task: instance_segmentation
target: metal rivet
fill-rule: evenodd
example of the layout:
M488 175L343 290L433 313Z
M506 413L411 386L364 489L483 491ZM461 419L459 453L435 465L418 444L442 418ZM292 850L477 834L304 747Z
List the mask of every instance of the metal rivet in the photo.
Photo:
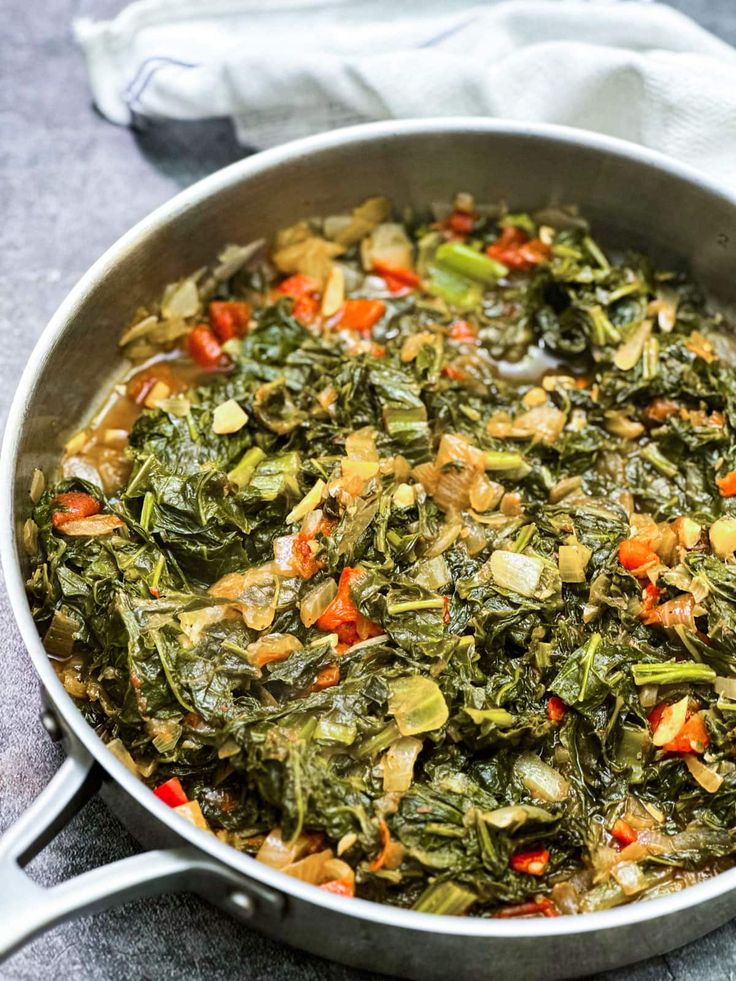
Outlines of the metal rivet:
M237 908L240 915L248 917L252 916L255 911L254 903L251 897L241 891L232 891L228 897L231 904Z
M42 711L40 716L41 722L51 739L55 742L61 740L63 734L57 718L51 709L46 709Z

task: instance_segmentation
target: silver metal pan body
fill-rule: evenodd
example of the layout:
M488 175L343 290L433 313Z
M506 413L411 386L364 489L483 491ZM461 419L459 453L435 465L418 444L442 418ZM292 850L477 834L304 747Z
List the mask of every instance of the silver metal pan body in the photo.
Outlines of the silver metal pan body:
M48 695L48 725L63 737L69 758L42 798L0 842L0 874L6 887L0 900L0 954L15 949L29 937L59 920L139 895L170 888L195 890L259 929L292 944L342 962L408 978L527 979L586 975L661 953L716 928L736 912L736 870L662 899L584 916L515 921L431 916L331 895L269 869L189 825L162 804L113 757L85 721L53 673L31 618L23 584L27 571L19 534L30 507L28 488L34 466L50 472L58 461L63 437L83 425L104 390L124 369L116 346L120 330L139 307L157 298L165 284L211 261L223 245L268 235L302 217L340 212L370 194L384 194L401 206L448 200L456 190L470 190L480 202L507 201L512 209L538 207L552 202L575 203L607 245L641 248L660 261L687 265L719 306L736 308L736 198L689 169L628 144L572 130L470 119L372 123L300 141L234 164L183 192L124 236L85 275L49 323L25 370L10 414L0 466L0 545L8 592L31 659ZM152 851L87 874L48 891L33 885L20 869L98 786L132 833Z

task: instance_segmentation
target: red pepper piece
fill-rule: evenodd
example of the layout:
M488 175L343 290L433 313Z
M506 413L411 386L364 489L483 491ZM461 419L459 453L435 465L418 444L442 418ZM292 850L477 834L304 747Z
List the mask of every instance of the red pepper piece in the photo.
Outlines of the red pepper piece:
M732 470L722 477L717 479L716 483L719 489L719 492L722 497L731 497L736 496L736 470Z
M54 528L60 528L68 522L77 519L91 516L100 513L102 509L100 503L88 493L72 491L58 495L52 500L52 504L58 505L63 509L54 511L52 515L52 524Z
M211 328L205 324L201 324L194 327L187 338L187 351L196 364L205 369L210 370L222 366L226 361L221 345Z
M475 327L465 320L456 320L451 326L449 335L452 340L461 343L473 343L477 340Z
M153 792L159 799L172 808L179 806L188 802L187 796L178 777L172 777L172 778L156 787Z
M247 302L239 301L212 301L209 306L209 316L210 324L220 342L225 342L233 338L242 336L246 333L251 314L251 307Z
M565 717L567 711L567 707L561 698L555 695L551 695L548 700L547 705L547 716L549 720L555 723L560 723Z
M626 539L620 543L618 551L618 556L620 564L629 571L634 571L646 566L655 564L659 559L649 544L643 541L635 539Z
M331 893L352 898L355 894L354 883L347 879L335 880L321 884L319 888Z
M342 571L339 582L337 594L323 612L316 622L317 627L322 630L334 632L343 625L356 623L359 611L351 598L349 584L354 578L362 576L364 571L358 568L345 567Z
M611 834L617 842L624 846L631 844L637 840L638 834L636 830L623 819L617 819L611 830Z
M421 280L417 273L410 269L399 267L390 267L381 263L375 263L372 270L384 279L390 292L395 294L406 293L420 285Z
M293 299L292 313L294 317L306 326L314 322L319 313L321 304L321 288L319 282L311 277L300 274L295 274L282 281L276 288L273 293L278 296L287 296Z
M709 744L710 739L702 715L688 708L685 722L674 738L660 748L667 752L684 754L689 753L703 753ZM668 703L660 703L651 711L647 717L652 733L658 728L665 710L669 708Z
M339 683L340 677L340 670L339 665L335 663L326 666L318 672L313 683L309 687L309 692L317 692L334 686Z
M331 320L329 324L333 329L346 329L358 331L366 337L370 336L372 328L384 314L386 307L384 301L372 299L351 299L345 301Z
M541 849L529 850L515 853L509 860L509 865L514 871L531 875L540 876L544 874L550 857L550 852L546 849Z
M456 235L464 237L470 234L473 230L475 219L475 215L465 212L454 210L445 221L445 226Z
M547 898L539 898L520 904L506 906L491 915L494 918L513 918L537 916L554 917L560 915L551 901Z
M502 230L498 239L485 249L486 255L502 263L511 269L522 270L527 270L540 263L549 259L551 252L550 248L538 238L531 239L520 229L514 226L506 226Z

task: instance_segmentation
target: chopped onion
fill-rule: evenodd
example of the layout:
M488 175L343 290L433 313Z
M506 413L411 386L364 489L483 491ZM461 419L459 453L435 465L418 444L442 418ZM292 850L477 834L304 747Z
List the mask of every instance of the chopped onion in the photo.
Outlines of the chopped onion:
M412 473L416 481L420 483L431 496L436 489L440 474L438 467L433 463L425 463L415 466Z
M326 486L324 479L318 479L311 489L307 493L297 505L295 505L287 516L286 523L290 524L300 521L308 514L314 511L320 502Z
M727 558L733 555L736 545L736 517L728 516L720 517L710 528L709 533L709 539L714 552L720 558Z
M194 800L177 806L173 808L174 812L188 821L196 827L206 831L211 831L211 830L201 810L201 807L198 801Z
M550 802L559 802L565 799L570 791L570 784L559 772L532 753L522 753L514 763L514 771L528 791L536 798Z
M552 444L556 442L563 430L568 417L562 411L551 405L539 405L517 416L514 421L512 431L513 436L522 438L531 437L537 438L548 444Z
M633 331L629 337L620 345L614 356L614 364L619 370L628 371L636 365L640 358L645 344L651 332L652 326L651 320L643 320Z
M311 884L318 885L325 880L323 872L326 862L334 857L331 849L327 848L319 852L311 854L293 863L282 867L281 871L290 876Z
M500 587L527 597L533 596L538 588L544 568L544 564L542 560L536 557L499 549L492 553L490 560L490 567L495 584Z
M503 485L490 479L483 473L477 472L469 488L469 499L471 507L476 511L481 512L490 510L498 506L505 493Z
M476 471L467 467L460 469L452 468L440 473L436 489L432 496L438 507L445 511L452 510L460 511L467 509L470 503L470 489L476 475Z
M642 435L644 431L644 427L642 423L631 419L624 410L608 410L604 413L605 419L605 427L607 432L625 439L635 439Z
M28 518L23 524L22 533L22 542L25 553L30 557L36 556L38 552L38 538L39 530L37 525L32 518Z
M408 336L401 347L400 356L400 360L404 363L408 363L414 360L420 352L423 346L436 344L438 340L441 340L439 336L429 331L422 331Z
M262 667L266 664L285 660L296 650L301 649L303 645L298 638L290 634L272 633L247 646L248 661L258 667Z
M322 300L321 313L323 317L330 317L337 313L344 301L345 295L345 278L343 267L336 263L333 263L326 281Z
M46 651L50 656L63 659L67 658L72 654L76 633L79 628L78 622L72 617L60 610L56 610L44 637L43 644Z
M299 604L300 617L303 624L307 627L311 627L319 618L337 594L337 586L333 579L326 579L325 581L312 588L304 597Z
M280 588L280 581L271 564L253 568L244 573L228 573L210 587L209 592L213 596L235 600L234 606L240 612L248 627L260 631L270 626L273 621L277 605Z
M585 571L591 557L591 550L582 544L577 543L572 545L564 545L559 547L558 558L558 563L561 581L565 583L581 583L586 581Z
M686 695L677 702L666 707L663 712L659 723L652 736L652 743L659 748L674 739L685 723L688 709L689 697Z
M736 678L719 677L714 678L713 686L716 693L724 696L727 698L736 699Z
M383 760L383 786L385 792L405 792L410 788L412 780L415 761L422 747L422 742L415 738L408 736L399 739L388 748Z
M640 704L643 709L650 709L657 705L659 685L650 683L639 686L639 700Z
M116 530L124 526L124 522L116 515L106 514L98 514L87 517L75 519L66 522L61 526L60 530L64 535L72 537L101 537L111 534Z
M485 470L486 458L484 452L471 444L466 438L457 434L450 434L446 433L441 438L435 462L436 467L440 469L451 463L464 465L469 468L480 470Z
M107 743L107 749L131 772L136 776L140 776L138 767L130 753L121 740L117 738Z
M229 399L214 408L213 417L212 430L215 435L229 435L237 432L245 426L248 421L248 417L238 402L234 399Z
M637 863L629 861L619 861L611 870L612 876L627 896L635 895L648 887L648 880L643 870Z
M709 793L713 793L717 792L723 782L723 778L713 769L704 764L695 754L684 754L684 761L690 773L700 786Z
M161 302L161 314L164 319L176 317L187 318L195 315L199 309L200 304L195 275L174 284L170 284L164 292Z
M37 504L45 488L45 478L43 473L40 469L36 468L33 471L30 486L30 497L33 504Z
M300 835L293 840L284 842L280 828L275 828L270 831L256 855L256 860L276 869L281 869L293 863L305 855L312 845L313 840L306 835Z
M385 222L378 225L367 238L363 238L360 247L361 259L364 269L369 271L376 265L381 265L388 268L413 269L413 263L412 245L402 224L397 223Z
M409 736L439 729L447 720L449 713L443 694L435 681L422 675L415 675L395 679L390 684L390 695L388 703L388 711L394 718L402 736Z
M442 554L445 551L456 541L463 529L463 523L456 517L449 520L441 529L439 534L425 554L427 558L432 558Z
M379 454L376 446L375 437L375 431L371 426L367 426L350 433L346 438L345 443L345 450L346 456L352 460L361 461L369 461L373 462L379 460Z
M431 591L439 591L451 581L451 574L444 556L440 555L424 561L415 567L412 578L415 583Z

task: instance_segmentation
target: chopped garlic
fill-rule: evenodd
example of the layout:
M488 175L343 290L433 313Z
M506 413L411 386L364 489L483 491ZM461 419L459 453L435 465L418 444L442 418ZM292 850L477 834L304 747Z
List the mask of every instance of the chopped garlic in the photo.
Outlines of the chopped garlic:
M248 421L248 416L235 399L230 399L218 406L214 409L212 430L215 434L220 435L231 434L239 431Z

